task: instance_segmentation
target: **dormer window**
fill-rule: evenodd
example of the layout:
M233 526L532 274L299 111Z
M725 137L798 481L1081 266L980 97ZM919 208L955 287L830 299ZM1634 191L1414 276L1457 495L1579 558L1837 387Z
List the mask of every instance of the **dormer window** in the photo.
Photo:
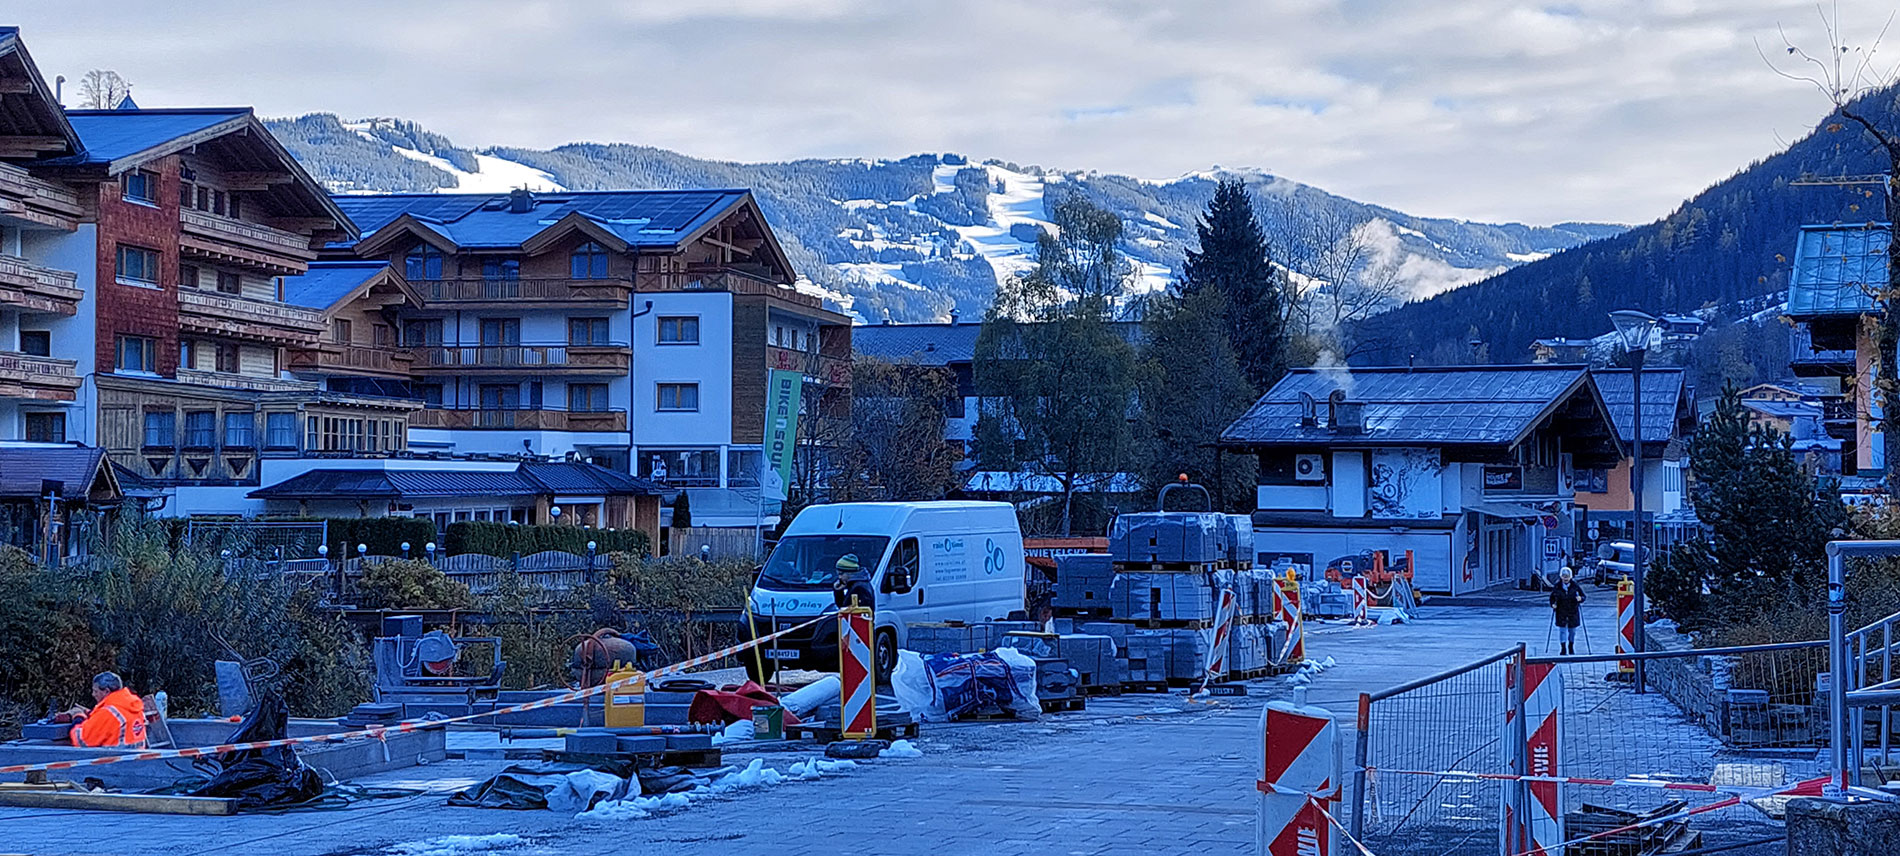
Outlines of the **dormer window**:
M411 280L435 280L443 278L444 264L444 256L440 250L425 242L410 251L405 258L405 276Z
M608 275L607 251L600 245L591 241L577 246L571 255L571 279L605 279Z
M122 197L126 200L153 205L157 204L157 174L148 170L133 170L123 174Z

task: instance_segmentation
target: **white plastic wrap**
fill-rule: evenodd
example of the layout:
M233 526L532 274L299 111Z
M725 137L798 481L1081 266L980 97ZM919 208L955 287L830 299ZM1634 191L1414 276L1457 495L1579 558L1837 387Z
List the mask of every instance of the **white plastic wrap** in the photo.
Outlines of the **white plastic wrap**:
M836 675L829 675L781 697L780 702L783 708L793 713L801 719L805 719L822 705L839 703L841 688L841 681Z
M918 653L908 650L899 650L897 665L893 673L891 683L892 692L900 706L921 722L939 722L947 720L942 701L936 691L929 670Z
M1037 676L1037 665L1034 659L1014 648L1004 647L993 651L1008 667L1018 702L1012 712L1017 719L1038 719L1041 714L1041 706L1036 692Z

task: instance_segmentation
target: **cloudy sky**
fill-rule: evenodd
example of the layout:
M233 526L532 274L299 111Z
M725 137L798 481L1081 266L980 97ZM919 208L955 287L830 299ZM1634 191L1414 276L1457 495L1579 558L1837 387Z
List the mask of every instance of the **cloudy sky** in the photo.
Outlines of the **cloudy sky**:
M1756 40L1779 55L1778 25L1803 45L1823 38L1813 0L1584 0L1538 4L1485 0L1180 0L1160 3L984 0L602 0L598 2L324 0L320 2L17 0L0 17L19 26L43 71L75 79L90 67L119 70L143 107L250 104L269 117L315 112L409 118L466 146L551 146L574 141L636 142L712 158L881 157L940 151L1162 179L1218 164L1259 167L1345 195L1422 215L1547 223L1565 220L1647 221L1668 212L1680 199L1802 135L1824 112L1818 92L1774 75L1757 55ZM1893 12L1892 0L1841 0L1837 8L1851 39L1869 42Z

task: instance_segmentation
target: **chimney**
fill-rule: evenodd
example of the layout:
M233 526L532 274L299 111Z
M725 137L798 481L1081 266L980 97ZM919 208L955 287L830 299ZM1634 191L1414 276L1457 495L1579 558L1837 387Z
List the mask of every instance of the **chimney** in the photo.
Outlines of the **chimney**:
M1364 430L1363 402L1348 402L1344 390L1336 389L1328 396L1328 425L1333 434L1361 434Z
M954 326L959 323L959 311L953 307L949 314L950 324Z
M536 204L533 192L524 187L511 190L509 195L508 212L520 214L531 212Z
M1301 391L1300 396L1301 413L1299 424L1303 427L1314 427L1318 426L1317 403L1311 394Z

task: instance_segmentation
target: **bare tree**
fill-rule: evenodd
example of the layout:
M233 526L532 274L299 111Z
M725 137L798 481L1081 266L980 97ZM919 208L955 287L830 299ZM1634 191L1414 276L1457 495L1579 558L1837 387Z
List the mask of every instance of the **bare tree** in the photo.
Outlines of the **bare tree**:
M1348 358L1362 349L1352 341L1349 330L1352 325L1396 305L1404 290L1401 253L1389 246L1391 236L1378 234L1373 221L1358 221L1338 211L1323 210L1304 217L1280 219L1275 232L1275 246L1290 270L1287 295L1289 326L1310 341L1312 347Z
M1762 50L1763 59L1780 76L1814 85L1831 104L1835 113L1847 122L1826 125L1827 132L1841 132L1850 123L1886 158L1888 167L1884 183L1887 221L1900 215L1900 128L1876 122L1866 109L1868 100L1876 96L1897 97L1891 90L1900 80L1900 62L1883 61L1876 54L1895 17L1891 16L1871 43L1865 46L1849 45L1842 36L1837 3L1831 17L1826 10L1818 10L1827 36L1827 46L1822 56L1794 44L1782 33L1784 55L1794 70L1782 68ZM1889 468L1900 466L1900 360L1895 359L1900 340L1900 239L1900 223L1889 226L1888 275L1884 287L1872 288L1874 303L1880 310L1877 325L1876 387L1880 409L1883 450Z
M80 81L80 109L115 109L130 96L132 85L115 71L98 69L87 71Z

